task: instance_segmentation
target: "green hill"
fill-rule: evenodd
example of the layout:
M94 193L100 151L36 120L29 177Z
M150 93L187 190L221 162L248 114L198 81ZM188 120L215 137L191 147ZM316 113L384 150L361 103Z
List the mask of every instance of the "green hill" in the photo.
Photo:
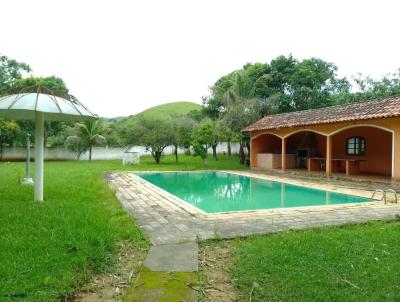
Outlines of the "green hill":
M163 104L149 108L138 114L133 117L139 116L157 118L170 117L178 115L185 115L194 110L201 110L201 105L195 103L189 102L174 102L170 103Z
M170 103L162 104L147 109L135 115L124 117L118 117L109 119L105 119L108 123L112 124L116 124L124 128L127 124L133 124L139 117L158 118L164 118L169 117L186 115L192 111L201 111L201 105L191 102L172 102Z

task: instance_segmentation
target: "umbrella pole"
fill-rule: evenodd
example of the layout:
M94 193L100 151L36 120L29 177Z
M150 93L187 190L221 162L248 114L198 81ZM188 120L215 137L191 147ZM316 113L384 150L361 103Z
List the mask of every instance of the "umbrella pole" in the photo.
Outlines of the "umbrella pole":
M34 192L34 200L39 202L43 201L43 183L44 161L44 113L40 112L36 112L35 115L35 169Z

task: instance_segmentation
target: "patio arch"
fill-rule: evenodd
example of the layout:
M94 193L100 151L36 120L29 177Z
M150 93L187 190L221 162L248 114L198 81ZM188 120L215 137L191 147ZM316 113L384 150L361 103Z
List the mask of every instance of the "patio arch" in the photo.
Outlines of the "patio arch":
M273 135L281 139L284 137L282 136L281 136L275 133L271 132L262 132L264 133L260 133L252 137L251 136L251 140L252 140L264 135Z
M394 132L394 130L382 126L366 123L368 124L356 124L343 127L331 132L328 134L327 135L331 136L348 129L360 127L369 127L376 128L387 131L393 134Z
M251 154L250 158L251 160L250 166L254 168L258 166L257 161L258 154L269 153L280 154L282 150L282 137L274 133L263 132L251 138Z
M329 136L334 140L336 136L346 131L357 128L369 128L378 129L385 133L390 134L390 138L384 135L380 137L382 144L379 145L379 152L382 156L383 162L388 161L387 159L390 158L390 176L394 178L394 158L395 154L394 150L395 146L394 140L395 138L395 134L394 130L382 126L366 123L361 124L357 124L346 126L336 130L329 133ZM391 154L388 157L389 149ZM366 143L368 149L369 142ZM382 154L382 148L385 154ZM389 175L389 173L385 173L385 175ZM391 146L388 145L390 141ZM366 161L368 162L368 157ZM371 135L371 132L368 133ZM332 145L335 146L335 144ZM359 156L362 157L364 156ZM382 162L381 165L382 167Z
M282 150L285 150L282 155L282 163L283 171L285 168L292 169L308 169L309 163L309 158L325 158L326 154L327 134L323 132L312 129L307 128L303 129L296 130L286 135L283 139L283 144Z
M325 133L317 130L307 128L305 129L300 129L289 133L282 137L282 138L286 138L285 139L291 136L300 132L312 132L320 135L327 136L329 135Z

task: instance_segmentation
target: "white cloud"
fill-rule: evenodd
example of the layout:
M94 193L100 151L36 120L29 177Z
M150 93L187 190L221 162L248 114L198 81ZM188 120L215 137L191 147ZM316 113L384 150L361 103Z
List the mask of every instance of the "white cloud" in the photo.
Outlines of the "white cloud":
M156 1L71 1L57 0L18 1L4 0L1 7L0 29L0 53L30 64L36 75L57 75L65 80L72 93L93 110L103 116L113 116L133 114L159 103L182 100L201 102L201 96L207 94L209 86L222 75L240 67L247 62L268 62L278 55L291 53L297 58L318 57L338 64L340 75L350 76L360 72L377 77L400 68L400 43L398 39L398 15L400 4L396 1L258 1L254 0L242 1L205 0L201 1L182 0Z

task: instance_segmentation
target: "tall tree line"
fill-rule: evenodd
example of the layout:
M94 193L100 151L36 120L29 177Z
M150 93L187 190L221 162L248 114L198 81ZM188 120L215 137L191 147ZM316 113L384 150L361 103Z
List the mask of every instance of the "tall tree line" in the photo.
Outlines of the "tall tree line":
M352 78L354 85L346 78L338 77L337 72L337 67L333 64L317 58L299 60L291 56L280 56L274 59L269 63L262 63L246 64L241 68L221 77L210 88L210 93L203 98L203 106L205 114L212 119L222 121L229 130L228 140L235 139L240 142L240 160L244 163L249 153L249 138L246 133L240 132L243 128L266 115L318 108L347 103L391 96L400 95L400 73L398 72L388 75L379 80L374 79L360 75Z
M46 122L46 146L63 146L67 141L67 147L77 153L78 157L84 152L90 151L95 144L107 144L113 146L122 146L137 145L144 146L153 156L156 163L160 163L164 149L168 146L174 146L176 161L178 161L178 148L184 148L186 153L201 157L207 163L209 150L212 150L213 159L218 160L217 147L220 142L228 142L228 155L231 155L230 142L240 142L240 160L243 164L248 159L249 149L249 136L240 130L266 115L318 108L340 104L400 95L400 71L388 75L380 79L375 79L361 75L349 79L337 76L337 67L333 64L317 58L299 60L290 55L277 57L268 63L250 63L223 76L210 86L209 94L203 97L202 111L193 111L186 115L158 118L141 117L136 119L123 118L122 120L102 120L92 124L75 124L60 122ZM27 76L31 70L30 66L0 54L0 92L5 89L30 87L36 85L41 85L53 90L68 93L68 88L62 79L54 76L44 78ZM4 146L24 145L27 132L34 136L32 122L0 119L0 160Z

